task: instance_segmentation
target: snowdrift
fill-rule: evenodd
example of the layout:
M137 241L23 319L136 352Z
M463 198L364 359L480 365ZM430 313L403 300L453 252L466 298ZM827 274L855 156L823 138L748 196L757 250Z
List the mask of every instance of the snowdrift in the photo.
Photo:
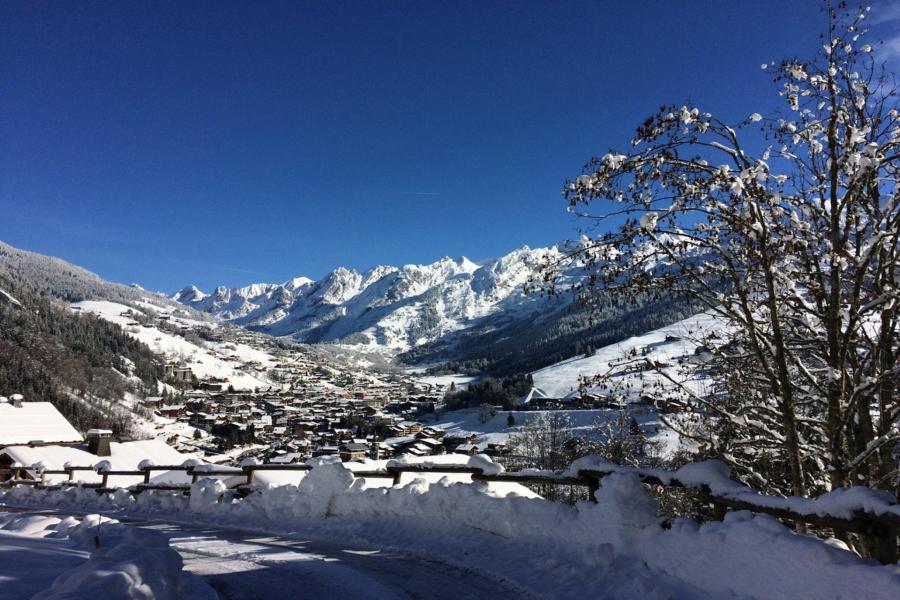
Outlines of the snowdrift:
M26 535L44 538L66 538L76 548L92 551L89 558L81 564L62 573L43 591L34 596L34 600L64 600L102 598L106 600L176 600L188 594L199 600L211 600L217 596L205 583L182 570L183 563L179 554L171 548L165 535L157 531L141 529L124 525L115 520L92 513L80 520L71 517L61 518L33 515L3 515L0 519L0 529ZM95 536L99 536L100 548L95 547Z
M596 495L597 503L584 502L571 506L513 494L498 495L479 483L431 482L418 478L403 486L369 488L339 462L322 458L299 484L268 488L242 499L234 497L218 480L202 479L193 486L191 497L155 492L133 497L125 493L101 496L90 490L43 491L22 487L0 494L0 501L16 505L26 503L154 516L222 526L248 527L276 533L317 531L325 535L350 535L425 552L437 552L476 567L484 567L543 596L564 598L583 594L586 586L602 587L626 577L666 582L666 594L678 597L827 598L894 598L900 586L900 570L863 560L847 550L793 532L772 518L743 511L729 513L724 521L701 524L685 519L676 520L669 529L662 528L655 500L633 473L614 473L606 477ZM513 544L518 554L500 561L491 549ZM536 572L566 568L564 579L558 574L537 578ZM640 597L615 593L599 597Z

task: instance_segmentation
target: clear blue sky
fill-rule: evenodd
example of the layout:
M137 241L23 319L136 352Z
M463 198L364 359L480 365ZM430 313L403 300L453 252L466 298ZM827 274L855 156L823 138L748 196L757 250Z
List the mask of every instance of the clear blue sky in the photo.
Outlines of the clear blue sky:
M565 212L560 187L592 155L629 141L636 125L661 103L690 101L733 120L772 105L773 87L759 63L812 52L823 20L814 1L473 2L9 2L0 6L0 239L23 248L62 257L111 279L170 292L192 282L203 288L320 275L339 265L363 269L379 264L403 264L464 255L478 261L524 245L546 245L574 235L575 225Z

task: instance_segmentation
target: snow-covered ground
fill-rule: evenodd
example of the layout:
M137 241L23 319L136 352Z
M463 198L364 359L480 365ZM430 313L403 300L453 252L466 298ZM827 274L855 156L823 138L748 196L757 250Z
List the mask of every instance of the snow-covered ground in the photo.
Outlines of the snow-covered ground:
M449 436L460 437L476 436L475 444L482 450L489 444L507 443L510 437L520 432L531 420L538 419L549 414L564 415L572 424L571 430L574 435L585 438L595 437L595 425L617 418L619 411L615 409L537 411L525 411L499 412L486 422L481 421L478 409L464 409L445 413L437 420L426 424L444 429ZM647 438L661 443L663 453L670 453L678 447L679 440L677 435L660 422L655 412L648 410L629 413L635 418ZM515 424L509 427L508 418L511 413Z
M78 519L67 515L9 512L0 512L0 599L70 600L102 598L106 600L175 600L188 597L200 600L214 600L216 594L202 579L182 570L183 560L169 544L167 537L160 532L126 526L112 519L95 514Z
M120 518L157 519L190 525L176 548L225 559L220 570L207 561L205 577L218 576L240 587L277 563L294 563L303 575L271 572L276 580L292 585L307 579L311 590L340 598L341 587L328 588L330 575L345 576L329 585L370 585L375 597L408 597L393 579L407 576L425 597L460 597L619 598L790 598L794 599L865 598L872 600L895 598L900 581L898 566L881 566L862 560L848 550L793 532L772 518L742 511L730 512L724 521L699 524L683 518L666 528L661 527L655 500L632 473L615 473L606 478L596 495L597 503L583 502L573 507L536 498L495 495L479 484L414 481L394 488L367 488L364 481L354 479L342 464L322 459L300 485L272 488L239 500L226 494L220 482L197 481L190 497L165 493L99 495L89 490L49 491L23 487L0 493L0 503L108 513ZM237 528L278 535L277 541L224 534L221 530ZM433 563L445 578L423 568L423 561ZM466 590L476 574L478 591ZM400 564L383 564L395 556ZM366 552L375 557L366 567ZM290 597L306 597L301 589Z
M473 376L461 374L436 375L432 376L424 375L416 375L414 370L407 370L407 372L413 374L416 380L426 384L437 386L444 386L448 387L453 383L458 389L463 389L469 384L479 379L479 376Z
M184 361L198 378L208 377L227 378L230 384L239 389L252 389L269 386L273 382L243 372L236 367L241 363L224 360L227 356L236 356L241 359L259 361L267 365L274 364L275 359L268 354L240 344L229 344L227 349L225 344L212 343L197 345L179 336L162 331L158 328L139 325L128 325L134 320L128 316L121 316L128 311L139 312L134 309L122 304L106 301L83 301L71 304L84 312L89 312L122 327L125 333L144 343L153 351L175 361Z
M627 397L635 400L643 393L661 389L672 391L674 386L663 374L670 377L696 392L702 390L707 381L690 377L690 369L679 364L679 359L686 362L700 358L694 354L706 336L722 331L723 326L720 320L708 313L700 313L666 327L599 349L591 356L578 356L535 371L533 377L535 386L551 397L561 397L580 388L584 380L588 380L587 391L603 391L589 382L593 377L610 375L610 386ZM630 369L625 363L643 359L651 360L663 366L658 371Z

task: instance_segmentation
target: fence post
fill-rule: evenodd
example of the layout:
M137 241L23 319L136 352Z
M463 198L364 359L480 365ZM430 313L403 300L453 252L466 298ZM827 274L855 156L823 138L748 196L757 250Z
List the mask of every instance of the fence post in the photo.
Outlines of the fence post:
M109 475L107 471L103 471L102 474L101 488L107 488Z
M396 467L388 467L386 470L393 475L392 485L395 486L399 485L401 480L402 475L402 471L401 471Z
M588 481L589 499L590 501L596 503L597 501L596 496L596 492L599 491L601 483L601 479L598 473L594 473L586 471L579 471L578 476Z
M713 499L713 516L715 520L719 521L723 521L725 517L727 511L727 507L723 504Z
M243 467L246 474L246 485L252 485L254 481L255 475L255 470L252 465L248 465Z
M67 481L72 482L74 481L74 469L70 467L67 467L63 470L67 471Z
M876 554L875 558L885 565L896 564L898 559L897 527L885 524L878 526L872 526L871 530L876 542L875 552Z
M150 468L145 468L144 471L144 476L143 483L147 486L150 482L151 472Z

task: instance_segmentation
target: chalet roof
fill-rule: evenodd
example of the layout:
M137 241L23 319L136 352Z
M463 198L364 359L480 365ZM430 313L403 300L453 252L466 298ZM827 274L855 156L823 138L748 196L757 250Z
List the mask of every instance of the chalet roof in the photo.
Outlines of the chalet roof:
M99 457L88 451L84 445L72 446L49 445L45 446L9 446L0 450L0 454L6 454L15 462L22 464L27 468L37 463L43 463L45 469L62 470L67 462L76 466L91 466L101 461L108 461L113 470L136 470L141 461L149 460L158 465L179 465L193 456L181 454L161 439L127 442L110 442L110 456ZM154 472L150 482L157 483L189 483L191 479L186 473L179 471ZM143 482L143 476L110 476L109 485L130 485ZM100 477L94 472L78 471L75 476L82 481L91 482L100 481ZM48 475L47 480L52 483L65 480L67 475Z
M368 450L368 446L366 444L348 443L342 445L341 449L351 452L364 452Z
M545 399L549 397L544 391L536 387L532 387L530 391L524 396L516 401L517 406L525 405L529 404L532 400L539 399Z
M47 443L77 443L83 440L82 436L50 402L23 402L19 408L9 403L0 403L0 447L19 444L27 444L33 441L41 441Z

